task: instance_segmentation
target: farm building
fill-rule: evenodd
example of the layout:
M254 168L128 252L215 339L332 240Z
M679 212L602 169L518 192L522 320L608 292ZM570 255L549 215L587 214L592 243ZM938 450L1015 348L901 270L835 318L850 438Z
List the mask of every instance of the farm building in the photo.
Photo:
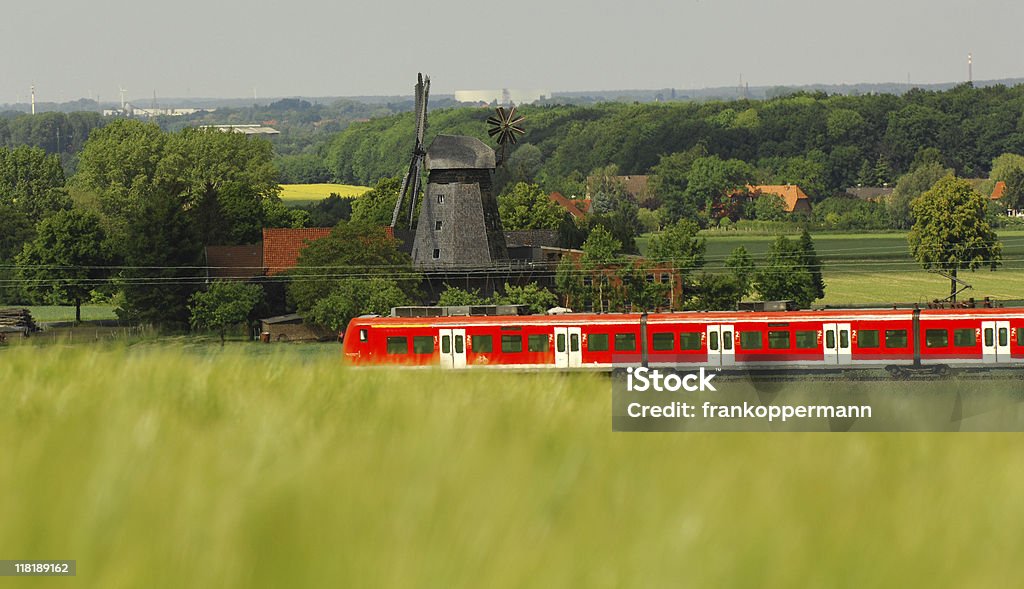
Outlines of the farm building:
M324 328L315 325L305 324L299 314L289 314L261 320L261 339L265 342L278 342L327 341L338 336Z
M248 245L224 246L209 246L205 247L207 278L212 279L247 281L264 276L265 271L263 265L263 249L261 244L252 244Z

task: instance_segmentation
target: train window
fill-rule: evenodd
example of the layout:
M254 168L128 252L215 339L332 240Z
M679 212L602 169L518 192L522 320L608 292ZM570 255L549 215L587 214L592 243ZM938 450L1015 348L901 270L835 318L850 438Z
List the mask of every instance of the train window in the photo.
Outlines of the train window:
M621 333L615 334L614 345L615 351L636 351L636 335L631 333Z
M722 331L722 340L723 350L732 350L733 346L733 335L732 331Z
M798 349L816 349L818 345L817 340L817 331L813 330L807 330L803 331L795 331L795 347Z
M701 350L701 333L693 332L685 332L679 334L680 346L680 350ZM715 334L716 338L716 349L717 347L717 334Z
M973 347L978 343L974 329L955 329L953 333L954 346L961 347Z
M771 349L788 349L790 346L790 331L768 331L768 347Z
M493 343L492 336L488 335L474 335L476 336L471 336L470 343L472 350L477 353L491 353L493 349Z
M465 352L464 345L464 339L465 339L463 335L454 335L454 344L455 353L459 354L463 354Z
M528 350L531 352L545 352L549 351L549 339L547 334L534 334L528 336Z
M857 330L858 348L876 348L880 347L879 330Z
M652 349L656 351L670 351L674 349L674 333L654 333L652 336Z
M570 352L580 352L580 347L579 334L573 333L570 336Z
M840 337L840 349L850 349L850 333L848 329L841 329L839 333Z
M502 348L502 352L507 353L517 353L522 351L522 337L518 335L502 335L501 342Z
M1008 329L1004 327L998 329L998 334L999 346L1004 347L1009 345L1008 338Z
M743 350L755 350L763 348L762 337L762 333L757 331L748 331L746 332L740 332L740 345Z
M719 334L717 331L713 331L710 333L709 344L709 349L713 351L719 351Z
M418 354L431 354L434 350L434 338L431 336L413 336L413 353Z
M556 351L559 353L564 353L566 348L565 335L564 333L560 333L556 335Z
M944 329L930 329L925 331L925 341L926 347L930 348L947 347L948 345L948 331Z
M835 335L835 331L830 329L825 331L825 345L826 349L834 350L836 347Z
M390 355L404 354L408 354L408 341L406 337L402 336L393 336L391 337L387 337L386 344L386 353Z
M362 342L366 342L368 339L368 330L366 329L360 329L359 332L359 341Z
M885 330L885 342L886 348L906 348L908 344L907 334L907 330Z
M607 351L609 348L609 339L608 334L602 334L590 334L588 337L588 351Z
M441 338L441 352L445 354L451 354L451 335L443 335Z
M991 328L985 328L984 331L984 346L990 348L994 346L994 330Z
M1024 329L1018 327L1017 329L1016 327L1017 339L1017 345L1020 346L1024 346Z

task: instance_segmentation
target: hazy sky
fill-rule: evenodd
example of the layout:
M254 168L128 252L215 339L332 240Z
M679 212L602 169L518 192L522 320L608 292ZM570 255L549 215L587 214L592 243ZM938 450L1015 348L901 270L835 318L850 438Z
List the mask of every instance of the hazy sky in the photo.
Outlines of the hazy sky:
M0 103L27 99L29 85L35 83L39 101L63 101L98 95L105 101L116 101L118 85L123 83L129 98L150 100L154 90L164 97L246 97L299 96L410 94L417 70L430 74L436 95L462 89L535 88L554 90L689 88L737 85L741 74L751 86L820 83L895 82L947 82L967 79L966 55L973 51L975 80L1024 76L1024 35L1020 33L1024 4L1019 0L767 0L680 0L676 1L524 0L517 2L325 0L249 0L242 2L175 0L167 2L108 0L37 2L6 2L0 19Z

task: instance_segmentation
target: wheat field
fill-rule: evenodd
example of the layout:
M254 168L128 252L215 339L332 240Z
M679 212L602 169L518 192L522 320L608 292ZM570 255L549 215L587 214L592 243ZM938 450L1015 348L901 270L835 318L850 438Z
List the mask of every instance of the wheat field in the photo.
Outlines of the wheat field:
M345 369L335 358L299 356L284 345L273 355L250 355L242 347L190 349L162 344L139 347L0 347L0 558L77 559L77 578L0 579L0 587L720 587L1010 586L1020 579L1024 482L1018 434L612 434L609 380L596 374L465 373Z

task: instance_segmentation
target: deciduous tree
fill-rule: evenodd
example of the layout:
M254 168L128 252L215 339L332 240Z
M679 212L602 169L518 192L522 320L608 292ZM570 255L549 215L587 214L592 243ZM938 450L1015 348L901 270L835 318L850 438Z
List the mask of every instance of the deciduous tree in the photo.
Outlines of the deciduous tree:
M817 298L817 290L813 276L806 264L804 252L799 243L780 236L770 247L765 264L756 272L755 287L763 300L792 300L802 307L806 307Z
M75 210L67 210L54 214L38 224L35 240L26 244L22 252L17 259L19 274L28 289L42 294L57 304L70 303L76 307L76 321L81 321L81 304L89 298L91 291L110 275L110 256L105 234L99 217L92 213Z
M557 230L562 222L564 216L568 214L561 206L549 198L548 194L537 185L518 182L498 197L499 212L504 229L511 231L542 229Z
M190 323L193 329L208 329L216 331L220 335L221 345L225 343L227 329L233 326L245 322L264 296L263 291L258 285L227 281L214 281L207 290L194 293L190 299Z
M972 189L968 181L949 175L938 181L935 185L912 203L912 210L916 220L908 236L911 253L927 270L935 269L948 273L951 279L950 299L956 301L957 274L959 270L972 270L985 266L993 270L999 265L1001 258L1001 246L986 216L986 198Z

